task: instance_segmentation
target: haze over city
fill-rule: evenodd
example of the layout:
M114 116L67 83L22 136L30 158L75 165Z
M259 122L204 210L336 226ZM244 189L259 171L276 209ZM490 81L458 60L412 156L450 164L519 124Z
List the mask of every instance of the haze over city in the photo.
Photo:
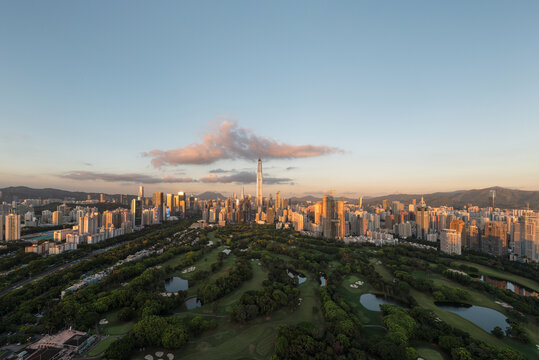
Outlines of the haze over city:
M135 193L142 183L148 191L195 192L210 191L255 193L257 157L264 160L265 190L274 194L278 189L289 195L321 194L330 191L347 196L430 192L499 186L537 191L539 175L539 143L536 138L539 131L539 48L537 44L539 4L534 1L519 1L518 6L504 1L435 3L429 1L397 2L391 6L378 2L344 1L332 4L316 1L256 3L246 2L161 2L159 7L149 2L118 1L105 3L52 1L44 2L1 2L0 7L1 78L0 87L0 187L20 185L113 193Z
M272 1L220 0L112 0L104 1L0 1L0 360L530 360L539 358L539 2L495 0L457 1L276 0Z

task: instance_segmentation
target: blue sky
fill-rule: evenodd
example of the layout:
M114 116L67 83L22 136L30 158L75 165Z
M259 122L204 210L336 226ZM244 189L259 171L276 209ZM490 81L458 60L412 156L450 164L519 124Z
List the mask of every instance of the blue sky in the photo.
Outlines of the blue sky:
M247 192L254 192L251 175L257 167L254 159L233 155L204 164L180 163L156 167L144 152L183 149L191 144L203 144L203 135L216 134L224 121L253 136L292 146L312 145L336 149L324 155L304 157L287 154L264 159L264 173L277 184L265 186L265 191L299 195L330 190L347 195L371 195L398 192L425 192L497 186L539 190L539 1L464 1L446 2L424 1L271 1L157 1L5 1L0 3L0 186L22 185L96 191L135 193L140 179L148 179L147 191L241 191L243 181ZM216 168L228 171L212 181L204 182ZM165 178L184 182L158 182Z

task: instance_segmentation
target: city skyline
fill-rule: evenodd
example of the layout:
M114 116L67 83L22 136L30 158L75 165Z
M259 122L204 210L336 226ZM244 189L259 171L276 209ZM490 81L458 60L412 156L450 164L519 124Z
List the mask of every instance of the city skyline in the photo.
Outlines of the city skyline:
M458 2L448 5L420 2L387 8L382 4L345 2L330 6L321 2L298 3L284 6L213 3L211 9L195 3L165 3L159 7L130 2L128 15L124 13L127 3L99 4L52 2L44 4L3 3L0 7L1 38L6 54L0 61L4 81L0 85L0 163L0 187L23 185L110 193L135 192L140 184L153 191L201 193L207 191L256 194L256 158L264 160L264 193L275 193L279 190L288 196L327 194L330 190L349 197L405 193L424 193L500 186L525 190L538 190L539 168L539 147L534 135L539 131L537 96L539 50L534 45L538 3L522 1L517 7L501 2ZM140 28L142 21L152 26Z

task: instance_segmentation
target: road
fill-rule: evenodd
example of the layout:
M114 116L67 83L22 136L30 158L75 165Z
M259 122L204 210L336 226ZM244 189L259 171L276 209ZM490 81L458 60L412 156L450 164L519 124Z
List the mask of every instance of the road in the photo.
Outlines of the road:
M83 257L50 269L44 272L26 279L20 281L12 285L8 288L0 291L0 296L3 296L12 291L29 283L42 278L56 272L64 269L78 262L83 261L93 256L104 252L111 249L125 244L127 242L122 242L105 248L92 251L91 253Z

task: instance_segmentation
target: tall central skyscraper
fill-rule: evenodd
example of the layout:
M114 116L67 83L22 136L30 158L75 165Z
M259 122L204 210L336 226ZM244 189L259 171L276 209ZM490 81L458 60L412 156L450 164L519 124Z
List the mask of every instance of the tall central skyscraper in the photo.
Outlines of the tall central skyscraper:
M144 197L144 187L141 185L139 188L139 196L138 194L139 199L143 199Z
M260 158L258 160L257 179L257 195L256 199L258 208L262 208L262 180L263 182L262 173L262 162Z

